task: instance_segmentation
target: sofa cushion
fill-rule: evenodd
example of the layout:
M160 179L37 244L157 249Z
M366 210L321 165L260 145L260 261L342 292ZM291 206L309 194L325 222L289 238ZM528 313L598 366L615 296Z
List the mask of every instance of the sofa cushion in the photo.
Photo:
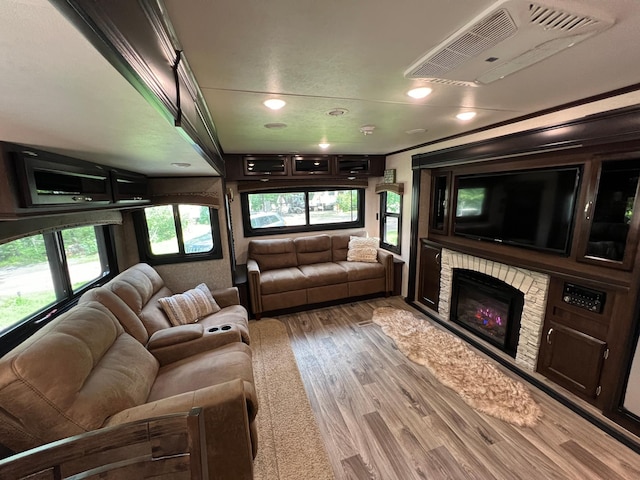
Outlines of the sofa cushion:
M364 237L366 232L362 231L360 232L331 235L332 249L332 261L336 262L341 261L346 261L347 259L348 248L349 242L352 236Z
M172 324L175 326L193 323L205 316L212 313L218 312L220 308L213 298L206 284L202 283L193 288L181 294L176 294L169 297L160 298L158 301Z
M261 290L263 295L299 290L307 288L307 278L298 267L291 267L289 268L284 268L262 272L260 276Z
M331 239L328 235L315 235L317 236L299 237L294 240L297 257L298 265L306 265L329 262L332 262Z
M370 263L377 262L377 253L379 245L379 239L374 237L362 238L363 237L352 236L349 242L347 258L347 261L356 262L368 262Z
M262 271L266 271L281 268L296 267L298 263L294 244L292 239L287 238L285 239L267 239L251 240L248 249L248 257L255 260Z
M344 268L337 264L332 262L326 263L319 263L311 265L301 265L299 268L306 278L306 284L307 288L324 286L338 284L347 283L348 279L348 275Z
M87 302L58 317L38 332L0 359L0 431L5 445L17 451L101 427L111 415L145 402L158 371L158 362L138 341L125 332L119 322L107 308L98 302ZM7 424L14 424L10 435L4 430Z
M384 278L386 273L383 265L379 263L351 262L349 261L337 262L347 273L348 281L351 282L370 279Z
M250 421L254 418L257 411L257 399L255 391L250 347L243 343L237 342L213 350L197 354L176 362L171 363L160 368L154 383L150 391L147 402L151 402L215 385L220 384L239 378L244 382L248 403Z
M142 344L145 345L149 339L149 335L144 325L140 319L123 300L108 288L102 287L96 287L85 292L79 300L78 304L81 305L87 302L96 301L107 307L119 321L127 333L131 335Z

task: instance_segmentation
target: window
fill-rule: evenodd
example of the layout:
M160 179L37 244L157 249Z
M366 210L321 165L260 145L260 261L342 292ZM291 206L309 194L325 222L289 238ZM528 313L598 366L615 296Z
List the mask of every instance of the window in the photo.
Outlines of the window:
M222 252L219 229L217 210L207 206L179 204L181 205L166 205L146 207L138 217L136 223L137 233L145 259L150 264L170 263L215 258L222 258Z
M364 206L364 189L335 189L329 190L307 189L292 190L263 193L243 193L241 197L243 213L244 236L250 236L319 230L361 227L364 226L363 212Z
M401 223L402 201L402 195L391 191L385 191L381 193L381 203L380 210L381 212L380 227L381 248L400 254L401 250Z
M13 340L4 338L9 332L20 331L19 335L25 336L26 331L33 333L42 320L69 306L89 287L111 275L110 260L112 256L107 226L83 226L30 236L0 245L0 319L0 333L3 337L3 348Z

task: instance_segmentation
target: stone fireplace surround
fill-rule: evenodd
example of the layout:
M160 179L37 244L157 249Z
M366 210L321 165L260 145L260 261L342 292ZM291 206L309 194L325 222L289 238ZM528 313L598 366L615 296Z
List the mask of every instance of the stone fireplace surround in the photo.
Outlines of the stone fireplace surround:
M454 268L466 269L482 273L498 279L523 292L524 296L524 304L522 313L519 338L515 360L517 365L528 371L535 371L536 367L542 332L549 284L549 276L544 274L450 250L443 248L441 256L440 295L438 310L439 315L450 321L450 306L453 272Z

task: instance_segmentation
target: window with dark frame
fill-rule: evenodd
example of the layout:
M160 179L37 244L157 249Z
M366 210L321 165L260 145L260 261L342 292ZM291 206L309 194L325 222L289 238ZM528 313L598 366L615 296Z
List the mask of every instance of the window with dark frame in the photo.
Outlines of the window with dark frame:
M241 196L241 201L244 232L246 237L263 235L336 229L357 228L364 226L364 188L352 188L336 189L301 188L261 192L244 192Z
M402 208L402 195L391 191L385 191L380 194L380 247L397 254L401 254L401 230Z
M135 215L135 223L140 250L145 261L152 265L190 261L222 258L222 251L217 210L211 207L203 205L179 204L146 207Z
M0 245L0 308L3 313L0 323L0 354L5 353L46 324L48 320L72 306L85 291L113 276L112 267L116 263L108 226L81 226L23 237Z

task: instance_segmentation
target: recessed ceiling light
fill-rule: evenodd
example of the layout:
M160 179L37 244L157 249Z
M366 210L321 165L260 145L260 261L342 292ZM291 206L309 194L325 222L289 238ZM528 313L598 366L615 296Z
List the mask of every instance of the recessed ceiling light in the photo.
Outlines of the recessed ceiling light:
M265 105L265 106L273 110L278 110L285 106L286 104L285 100L275 98L273 99L269 99L262 103Z
M319 146L320 148L325 149L329 148L330 144L328 143L320 143Z
M186 162L175 162L170 164L172 165L172 166L180 168L187 168L191 166L191 164Z
M463 112L456 115L456 119L457 118L460 120L469 120L475 117L476 116L476 112L470 111L468 112Z
M416 134L421 134L426 132L426 129L424 128L418 128L410 130L409 130L404 133L411 135Z
M407 95L413 98L420 99L424 98L429 95L432 91L432 89L427 87L419 87L411 90L407 92Z
M264 125L265 128L270 129L283 129L287 127L287 124L283 123L268 123Z
M348 114L348 110L344 108L335 108L325 113L330 116L341 116L346 114L347 112Z

